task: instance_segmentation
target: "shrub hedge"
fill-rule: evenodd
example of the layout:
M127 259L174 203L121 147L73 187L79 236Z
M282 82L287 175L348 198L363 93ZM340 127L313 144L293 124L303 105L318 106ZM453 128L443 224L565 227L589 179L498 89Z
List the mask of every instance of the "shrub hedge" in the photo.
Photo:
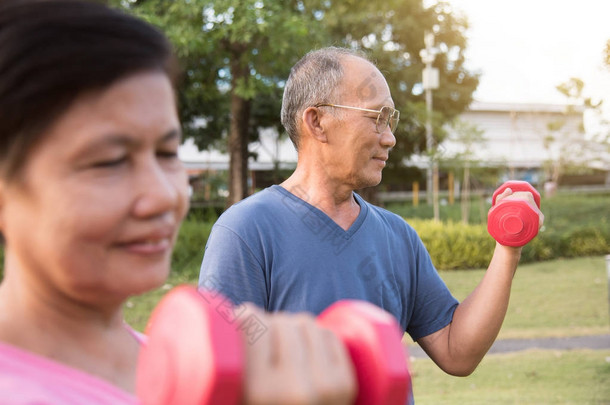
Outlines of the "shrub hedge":
M417 231L428 250L436 267L444 270L481 268L487 266L491 258L495 243L488 233L485 225L469 225L453 222L442 223L430 220L408 219L407 221ZM574 228L568 231L560 231L542 230L522 251L521 263L548 260L563 257L571 257L601 255L610 253L610 230L588 225Z
M521 263L554 259L562 257L574 257L610 254L610 196L564 196L542 201L543 211L546 215L545 226L533 240L523 249ZM409 219L405 220L414 227L428 249L436 267L443 270L485 268L491 259L495 243L487 232L485 224L467 225L450 219L443 222L437 222L427 219ZM212 214L191 213L181 228L173 256L173 271L189 278L197 276L203 255L206 242L216 217ZM2 249L0 249L0 279L2 275Z
M413 219L405 219L417 231L428 250L436 267L444 270L486 268L494 251L495 242L488 233L485 224L467 225L460 222L435 222L431 220ZM521 263L549 260L562 257L575 257L610 254L610 229L591 225L585 225L565 230L557 230L543 229L522 251ZM202 258L206 241L209 235L213 222L204 222L196 220L186 220L181 229L173 258L173 271L189 276L196 276Z
M542 199L542 209L545 215L545 226L539 233L522 251L521 263L549 260L564 257L575 257L610 254L610 195L584 195L561 195ZM428 207L422 206L415 208L408 204L387 207L402 216L407 217L406 221L414 227L428 249L436 268L444 270L485 268L489 263L496 242L488 234L485 223L478 223L467 225L459 221L460 213L459 204L441 206L441 222L435 222L430 219L426 219ZM198 272L206 241L216 217L214 213L207 213L192 212L187 221L183 224L174 255L174 271L191 275ZM488 210L491 205L490 201L472 205L482 212ZM471 213L471 219L478 222L483 218L479 211Z

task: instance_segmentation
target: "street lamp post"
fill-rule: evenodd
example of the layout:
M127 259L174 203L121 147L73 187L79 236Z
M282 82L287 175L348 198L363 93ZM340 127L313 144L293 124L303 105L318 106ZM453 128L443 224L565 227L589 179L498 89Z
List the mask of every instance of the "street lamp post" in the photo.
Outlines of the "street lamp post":
M426 32L424 38L426 47L420 51L420 56L425 65L423 72L422 81L425 92L426 108L427 112L426 117L426 143L429 159L427 173L427 190L426 188L427 204L434 204L434 220L439 221L438 192L438 166L433 152L434 144L433 138L432 117L433 105L432 90L439 88L439 73L438 69L432 67L437 50L434 46L434 34L431 32Z

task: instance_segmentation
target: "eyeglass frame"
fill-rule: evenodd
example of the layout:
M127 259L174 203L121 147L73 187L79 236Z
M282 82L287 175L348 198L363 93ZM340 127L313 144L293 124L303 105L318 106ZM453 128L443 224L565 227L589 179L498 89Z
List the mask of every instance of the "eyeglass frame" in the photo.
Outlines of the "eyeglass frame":
M394 133L398 125L400 118L400 111L392 107L388 106L384 106L379 109L381 110L376 110L357 107L349 106L327 103L320 103L313 106L316 107L331 107L342 108L361 111L367 112L374 113L378 114L376 121L376 131L381 134L384 131L379 129L379 121L381 117L381 114L384 108L387 108L392 110L391 114L389 114L388 119L385 126L389 127L392 134ZM396 113L395 123L394 128L392 128L391 121Z

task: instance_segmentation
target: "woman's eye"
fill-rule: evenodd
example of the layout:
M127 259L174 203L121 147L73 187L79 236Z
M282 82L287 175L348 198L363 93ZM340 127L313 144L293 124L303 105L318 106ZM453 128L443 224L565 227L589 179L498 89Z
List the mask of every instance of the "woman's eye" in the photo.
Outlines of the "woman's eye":
M109 168L118 166L126 162L128 160L124 157L120 157L120 158L100 161L93 164L93 167L100 168Z
M168 150L166 151L158 151L157 154L158 157L166 159L173 159L178 157L178 154L176 150Z

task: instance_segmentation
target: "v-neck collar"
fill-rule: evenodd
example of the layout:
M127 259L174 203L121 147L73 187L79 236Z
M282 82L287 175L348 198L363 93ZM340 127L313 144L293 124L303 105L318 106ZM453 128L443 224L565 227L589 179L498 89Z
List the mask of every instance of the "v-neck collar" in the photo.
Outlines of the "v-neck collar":
M306 201L295 195L280 185L272 185L269 190L276 191L300 204L306 208L318 218L335 233L342 236L345 239L350 239L359 229L362 225L368 213L369 208L365 201L357 194L353 192L352 193L356 201L360 208L360 211L357 218L346 231L324 212Z

